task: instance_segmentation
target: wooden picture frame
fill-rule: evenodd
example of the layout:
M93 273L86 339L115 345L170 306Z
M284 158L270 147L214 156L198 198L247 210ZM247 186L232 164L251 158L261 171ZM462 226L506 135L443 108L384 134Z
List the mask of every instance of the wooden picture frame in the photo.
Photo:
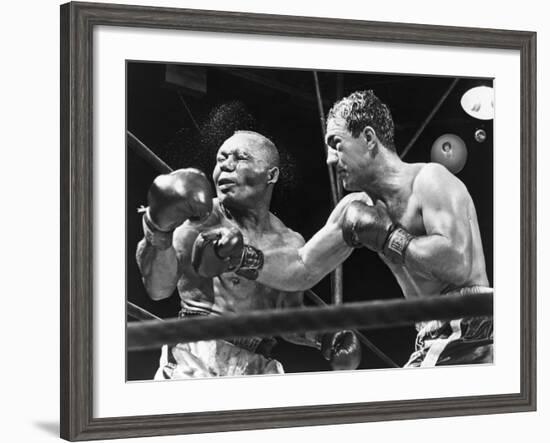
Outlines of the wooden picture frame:
M70 441L81 440L195 433L419 418L532 411L536 409L536 34L531 32L317 18L86 3L69 3L61 6L61 437ZM93 29L97 26L111 26L257 34L306 38L338 39L483 48L519 50L521 63L521 270L521 339L521 393L466 397L341 404L250 410L221 411L180 414L101 418L93 417L93 247L93 206L92 81Z

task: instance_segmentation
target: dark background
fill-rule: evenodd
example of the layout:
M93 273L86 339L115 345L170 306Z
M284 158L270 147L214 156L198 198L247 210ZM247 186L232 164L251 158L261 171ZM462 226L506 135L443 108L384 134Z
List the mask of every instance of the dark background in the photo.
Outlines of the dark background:
M313 72L301 70L243 68L127 62L127 128L174 169L195 166L211 176L214 164L214 154L223 141L238 129L255 130L271 138L280 150L283 161L282 178L277 185L271 209L286 225L302 234L306 240L324 225L332 207L319 110L317 105ZM466 185L475 203L482 235L489 281L493 283L493 121L481 121L467 115L460 106L460 98L470 88L481 85L493 86L490 79L461 78L404 159L408 162L429 162L432 143L443 133L454 133L465 141L468 151L467 164L457 175ZM356 90L373 89L377 96L390 107L395 124L395 139L398 153L405 147L452 82L452 77L375 74L319 71L318 76L325 115L336 100ZM147 298L135 260L136 243L142 238L141 220L136 208L146 204L147 190L157 173L154 168L127 148L127 299L163 318L176 316L179 309L179 298L176 292L170 299L155 302ZM344 302L400 298L402 293L389 270L374 253L364 249L355 251L344 265ZM406 362L413 348L416 331L412 327L365 331L366 336L400 366ZM282 362L286 372L330 370L317 351L279 341L273 356ZM159 351L129 352L127 356L127 380L151 379L158 366ZM384 368L386 364L365 350L360 368ZM327 302L331 301L330 282L328 278L312 289ZM474 133L479 128L486 130L487 138L482 144L475 141Z

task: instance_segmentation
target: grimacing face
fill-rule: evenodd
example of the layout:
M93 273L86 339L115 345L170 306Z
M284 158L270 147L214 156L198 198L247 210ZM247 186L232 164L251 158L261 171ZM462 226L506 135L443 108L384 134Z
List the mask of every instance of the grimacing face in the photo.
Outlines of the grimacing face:
M335 167L339 178L342 182L345 189L349 191L357 191L361 190L360 183L368 165L367 141L363 133L356 138L352 135L346 127L343 119L336 118L332 118L327 121L326 142L328 148L327 157L327 164Z
M216 189L217 196L221 202L227 205L252 206L265 196L269 180L269 174L272 167L268 161L268 157L260 139L254 135L237 133L226 140L219 149L216 158L216 164L213 174L213 178Z

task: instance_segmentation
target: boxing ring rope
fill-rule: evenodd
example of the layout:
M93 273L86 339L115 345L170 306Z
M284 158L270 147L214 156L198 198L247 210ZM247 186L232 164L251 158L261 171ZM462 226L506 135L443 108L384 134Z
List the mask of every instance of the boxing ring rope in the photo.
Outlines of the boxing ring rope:
M331 273L331 286L332 304L336 305L343 303L343 266L339 264ZM328 148L325 142L326 131L325 120L325 116L318 75L316 71L313 71L313 76L315 87L317 103L320 121L322 139L322 143L325 147L323 155L328 156ZM343 195L343 188L341 182L339 181L334 169L331 165L327 164L333 207L335 207Z
M410 325L428 320L448 320L472 316L492 315L493 307L493 298L492 289L488 288L481 293L467 295L453 294L413 299L401 299L342 304L344 305L306 308L291 308L283 310L255 311L243 314L228 314L223 316L160 320L149 320L129 323L127 327L127 342L128 350L135 351L161 347L165 344L173 345L177 343L246 337L268 337L308 331L326 332L357 328L364 329L377 329Z
M173 171L173 169L161 159L131 132L127 129L127 141L128 145L137 155L141 157L154 167L159 173L165 174Z
M375 345L371 342L358 330L352 330L356 335L362 344L385 363L389 367L400 367L395 362L386 355ZM127 301L127 315L132 318L139 321L150 320L164 320L131 302ZM306 292L309 298L319 306L326 306L326 303L316 294L311 289L304 292Z
M148 162L159 172L165 174L173 171L173 169L161 159L131 132L127 129L127 139L128 145L136 154L144 159ZM333 300L334 304L339 304L343 302L343 278L341 265L333 273L333 285L332 283ZM337 196L336 190L333 195ZM332 171L329 166L329 171Z
M396 363L368 339L364 334L354 328L353 331L361 343L381 360L389 367L400 367ZM328 306L316 293L311 290L306 290L305 293L311 301L317 304L317 306Z
M141 307L131 302L127 301L127 315L136 320L142 321L147 320L161 320L163 319L155 315Z
M160 173L168 173L174 170L161 159L132 133L127 129L127 141L129 146L136 154L144 159L148 162ZM365 347L369 349L390 367L397 367L397 364L393 361L375 345L361 333L356 334ZM340 272L335 272L332 286L333 292L333 301L335 305L343 303L343 292L342 271L340 268ZM149 319L143 312L153 315L139 307L128 302L128 315L139 320L144 320ZM309 299L318 305L321 303L325 305L327 304L310 289L304 292Z
M328 149L325 145L325 134L326 136L325 118L322 101L319 82L317 72L313 70L313 75L315 87L317 104L318 108L323 145L325 148L323 151L326 158ZM335 206L342 197L340 190L337 185L337 178L334 169L329 165L327 165L330 185L333 206Z
M433 118L442 105L454 88L458 82L460 78L455 78L441 97L432 110L425 119L421 126L417 130L413 136L400 155L400 158L403 159L407 154L422 133L426 127Z

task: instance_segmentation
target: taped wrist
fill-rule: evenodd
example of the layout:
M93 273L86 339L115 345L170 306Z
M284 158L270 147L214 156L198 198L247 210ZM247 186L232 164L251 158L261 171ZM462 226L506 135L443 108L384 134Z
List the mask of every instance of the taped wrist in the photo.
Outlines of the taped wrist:
M405 259L405 254L410 242L415 237L399 225L393 225L385 242L383 250L384 255L393 263L398 264L403 264Z
M174 229L169 231L163 230L156 225L151 218L149 212L149 208L147 208L143 215L142 222L145 239L150 243L156 248L160 250L165 250L172 246L173 236Z
M240 262L230 270L234 271L237 274L249 280L255 280L258 278L259 272L262 268L264 263L264 257L262 251L250 245L245 244L243 247L243 251Z

